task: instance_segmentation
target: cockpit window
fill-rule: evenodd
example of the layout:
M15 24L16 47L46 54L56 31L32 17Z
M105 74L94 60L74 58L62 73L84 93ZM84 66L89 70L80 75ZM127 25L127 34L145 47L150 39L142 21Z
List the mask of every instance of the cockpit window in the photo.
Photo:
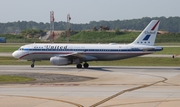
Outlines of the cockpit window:
M23 48L19 48L19 50L25 50Z

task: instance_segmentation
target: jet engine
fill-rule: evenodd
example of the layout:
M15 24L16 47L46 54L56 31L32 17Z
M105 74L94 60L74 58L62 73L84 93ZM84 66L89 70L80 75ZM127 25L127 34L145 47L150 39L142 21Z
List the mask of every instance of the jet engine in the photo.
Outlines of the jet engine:
M73 62L67 59L68 58L60 57L51 57L50 59L50 63L53 65L67 65L72 63Z

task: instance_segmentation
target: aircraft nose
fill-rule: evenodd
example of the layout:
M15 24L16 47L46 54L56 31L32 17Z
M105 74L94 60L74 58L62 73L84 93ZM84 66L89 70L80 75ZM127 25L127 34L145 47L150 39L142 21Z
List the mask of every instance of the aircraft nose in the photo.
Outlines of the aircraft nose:
M18 52L16 51L12 53L12 56L15 58L19 58Z

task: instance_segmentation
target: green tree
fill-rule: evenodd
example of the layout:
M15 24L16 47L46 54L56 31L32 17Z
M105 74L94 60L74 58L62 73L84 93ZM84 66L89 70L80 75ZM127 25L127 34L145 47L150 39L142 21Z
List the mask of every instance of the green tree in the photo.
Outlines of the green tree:
M117 27L116 26L115 33L116 34L120 34L119 28Z

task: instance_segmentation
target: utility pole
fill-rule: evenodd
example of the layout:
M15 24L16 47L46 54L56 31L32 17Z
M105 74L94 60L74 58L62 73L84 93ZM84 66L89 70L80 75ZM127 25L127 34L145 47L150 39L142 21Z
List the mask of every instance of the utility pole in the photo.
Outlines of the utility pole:
M69 43L70 33L71 29L70 26L70 22L71 18L69 13L67 16L67 43Z
M54 19L55 21L54 16L54 11L50 11L50 42L53 43L54 43L54 35L55 37L54 30Z

